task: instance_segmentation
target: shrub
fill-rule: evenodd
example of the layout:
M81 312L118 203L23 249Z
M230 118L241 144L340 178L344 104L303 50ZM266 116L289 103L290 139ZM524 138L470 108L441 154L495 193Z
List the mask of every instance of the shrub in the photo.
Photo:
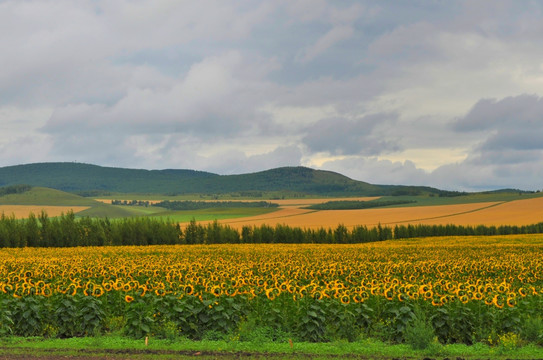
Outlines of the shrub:
M426 349L435 341L436 337L435 332L430 322L427 318L423 311L416 307L414 313L415 311L415 318L409 323L407 325L404 332L404 336L405 340L413 349L418 350L422 350Z

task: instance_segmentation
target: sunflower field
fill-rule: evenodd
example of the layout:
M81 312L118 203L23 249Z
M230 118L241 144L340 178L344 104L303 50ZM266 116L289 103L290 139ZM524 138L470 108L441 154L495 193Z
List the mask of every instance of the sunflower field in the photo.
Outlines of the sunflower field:
M0 248L0 335L67 337L120 333L137 338L148 336L171 338L252 340L257 336L272 341L291 339L314 342L371 337L393 342L405 342L409 327L417 320L424 321L441 343L491 342L509 333L536 344L543 344L543 235L506 236L421 238L361 244L261 244L119 246L58 248Z

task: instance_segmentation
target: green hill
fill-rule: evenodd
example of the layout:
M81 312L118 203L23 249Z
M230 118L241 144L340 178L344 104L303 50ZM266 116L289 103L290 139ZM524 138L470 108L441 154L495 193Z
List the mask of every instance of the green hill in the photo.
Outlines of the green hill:
M200 178L219 176L210 173L188 170L144 170L107 167L78 163L37 163L33 164L11 166L0 168L0 186L19 184L47 187L70 192L89 191L93 190L130 193L161 193L174 191L179 187L180 181L190 188L191 184L197 183Z
M213 194L284 191L309 195L334 196L415 195L433 193L439 194L440 190L427 187L375 185L360 181L353 180L343 175L330 171L316 170L304 167L283 167L255 173L236 175L219 175L207 172L188 170L149 170L117 168L78 163L39 163L4 167L0 168L0 186L23 184L44 187L91 196L99 196L109 193L172 194Z
M0 205L27 205L48 206L52 205L59 206L88 206L89 208L78 213L77 216L103 217L116 218L140 215L136 209L114 206L100 202L74 194L54 189L41 187L32 187L28 190L20 193L0 195Z
M41 187L33 187L30 189L22 193L4 195L0 197L0 205L46 205L69 206L95 206L100 204L100 203L91 199L83 197L77 195L54 189Z

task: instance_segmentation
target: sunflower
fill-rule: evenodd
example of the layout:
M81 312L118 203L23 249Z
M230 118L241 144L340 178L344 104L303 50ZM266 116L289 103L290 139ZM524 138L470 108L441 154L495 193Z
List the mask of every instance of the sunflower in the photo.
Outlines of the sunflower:
M394 292L393 288L387 288L384 293L385 296L387 300L393 300L394 296Z
M436 296L432 298L432 305L435 306L443 306L444 304L442 300L442 298Z
M275 300L276 296L275 292L273 291L276 289L272 288L268 288L270 289L266 289L265 293L266 293L267 298L272 301Z
M131 303L134 299L132 296L128 295L125 296L125 300L127 303Z
M103 287L99 286L95 286L97 287L94 287L92 294L95 297L99 297L103 295L104 294L104 290Z
M350 296L346 295L342 295L340 300L342 304L346 305L350 303Z
M70 284L68 289L72 289L71 295L74 296L77 294L77 291L79 287L77 284L71 283L73 284Z
M429 289L427 291L422 294L424 298L424 299L428 300L433 298L434 296L433 290Z
M503 296L495 295L493 299L493 305L500 309L504 307L505 303Z
M217 297L219 297L221 295L222 291L220 286L214 286L210 289L210 293Z
M497 291L501 293L505 293L507 291L507 287L505 283L502 283L498 285L497 290Z
M315 291L314 293L313 291L312 297L317 300L321 300L324 296L322 292L320 291Z
M364 300L360 294L359 293L355 293L353 296L353 301L356 303L362 303Z
M166 295L166 291L164 289L160 288L156 289L155 290L155 294L158 296L162 296Z

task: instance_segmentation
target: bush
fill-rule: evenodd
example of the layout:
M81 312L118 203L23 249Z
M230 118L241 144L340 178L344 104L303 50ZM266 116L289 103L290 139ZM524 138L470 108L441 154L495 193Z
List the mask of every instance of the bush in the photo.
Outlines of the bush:
M404 334L405 341L415 350L423 350L428 348L432 343L436 341L436 337L435 332L430 322L425 315L419 308L415 308L415 317L412 322L408 323L405 329Z

